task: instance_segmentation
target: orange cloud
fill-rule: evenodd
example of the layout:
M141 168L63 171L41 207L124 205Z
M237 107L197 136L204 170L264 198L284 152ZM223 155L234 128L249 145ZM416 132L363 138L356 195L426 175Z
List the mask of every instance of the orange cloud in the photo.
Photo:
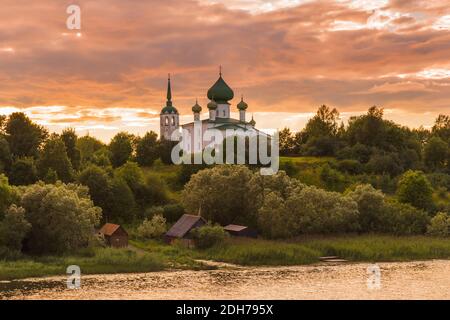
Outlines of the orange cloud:
M190 108L198 96L201 105L206 105L206 91L217 78L218 65L224 65L224 76L237 95L244 94L252 112L260 113L260 123L273 127L291 126L292 120L271 122L261 116L281 112L292 115L313 113L318 105L325 103L339 108L340 112L360 112L375 104L400 111L397 120L405 124L417 125L410 117L428 111L427 126L436 114L450 112L450 27L445 29L450 9L446 0L428 1L300 1L285 7L285 1L273 1L271 7L264 7L264 1L175 0L161 1L78 0L82 13L82 37L65 28L67 2L55 0L28 1L22 0L3 0L0 16L0 106L25 110L37 106L65 106L64 112L38 115L40 119L53 128L71 125L84 130L109 130L107 134L122 129L141 133L147 129L157 130L157 115L164 102L166 74L172 72L175 105L184 116L191 116ZM93 114L82 115L82 110L98 110ZM439 77L427 76L439 69Z

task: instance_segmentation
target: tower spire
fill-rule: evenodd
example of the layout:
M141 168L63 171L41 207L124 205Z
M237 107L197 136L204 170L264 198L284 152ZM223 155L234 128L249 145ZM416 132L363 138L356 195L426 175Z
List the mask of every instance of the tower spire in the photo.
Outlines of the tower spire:
M167 96L167 105L169 106L173 105L172 104L171 98L172 99L171 89L170 76L170 72L168 75L168 79Z
M222 67L220 64L219 69L219 75L221 78L222 74Z

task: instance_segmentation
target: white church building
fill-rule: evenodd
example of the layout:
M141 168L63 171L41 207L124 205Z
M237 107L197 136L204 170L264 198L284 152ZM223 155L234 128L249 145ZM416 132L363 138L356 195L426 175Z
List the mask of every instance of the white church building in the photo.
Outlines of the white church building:
M231 106L230 102L234 97L234 92L227 84L222 77L221 71L218 79L208 91L207 96L210 101L207 105L208 116L202 120L201 117L203 108L196 102L192 108L193 118L192 122L180 125L178 110L173 106L170 76L168 80L167 95L166 105L162 109L160 115L160 137L169 140L182 140L182 149L187 152L194 153L202 151L207 145L222 143L223 140L217 141L218 136L228 137L230 132L234 132L234 135L239 134L243 134L247 136L256 135L267 135L255 128L255 122L253 116L249 122L246 118L246 113L248 106L242 97L240 102L236 106L239 113L239 119L233 119L230 115ZM174 137L174 132L179 133L177 138Z

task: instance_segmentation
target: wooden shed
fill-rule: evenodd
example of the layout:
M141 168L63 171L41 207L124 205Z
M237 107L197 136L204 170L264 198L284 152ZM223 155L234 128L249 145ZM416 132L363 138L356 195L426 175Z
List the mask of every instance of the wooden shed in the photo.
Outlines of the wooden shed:
M231 236L242 237L247 237L256 238L257 236L257 232L246 226L237 225L231 224L228 225L224 227L225 232L226 230Z
M207 223L205 219L198 215L194 215L184 214L170 229L165 235L165 242L170 243L177 239L182 239L185 244L189 246L193 246L193 241L190 232L192 229L200 227Z
M120 248L129 246L128 245L128 234L122 226L115 224L110 223L106 223L99 231L99 234L103 235L108 246L113 247Z

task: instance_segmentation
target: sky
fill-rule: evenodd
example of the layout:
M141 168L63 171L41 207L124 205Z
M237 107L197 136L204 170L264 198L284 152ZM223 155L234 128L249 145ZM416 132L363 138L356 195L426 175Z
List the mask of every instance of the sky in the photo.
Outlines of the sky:
M174 106L179 110L181 123L192 121L192 106L197 98L206 118L207 90L217 80L220 64L226 82L234 89L235 97L231 102L232 116L237 117L236 106L242 94L249 106L247 118L253 114L259 129L289 128L300 131L321 104L339 109L344 123L350 116L364 114L371 105L384 107L386 118L411 127L430 127L439 113L450 114L450 6L447 0L274 0L270 1L256 0L38 0L0 0L0 115L21 111L56 133L67 127L75 128L80 136L88 133L105 141L121 130L141 135L150 129L159 132L159 113L165 102L167 74L171 74ZM69 30L66 25L68 5L79 5L81 9L81 30Z

